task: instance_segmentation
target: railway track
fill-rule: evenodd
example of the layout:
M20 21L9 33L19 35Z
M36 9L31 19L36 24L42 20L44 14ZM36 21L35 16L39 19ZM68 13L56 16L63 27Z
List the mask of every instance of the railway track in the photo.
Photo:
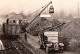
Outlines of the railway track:
M34 54L32 52L27 49L25 45L23 45L23 43L18 40L18 39L14 40L10 40L11 42L14 46L20 53L21 54Z
M3 44L5 48L5 52L2 52L2 54L20 54L20 53L14 46L8 39L4 39L6 40L2 40Z
M30 50L29 52L29 48L28 50L27 47L21 43L18 39L13 40L7 39L2 39L3 44L6 50L4 51L0 51L0 54L33 54Z

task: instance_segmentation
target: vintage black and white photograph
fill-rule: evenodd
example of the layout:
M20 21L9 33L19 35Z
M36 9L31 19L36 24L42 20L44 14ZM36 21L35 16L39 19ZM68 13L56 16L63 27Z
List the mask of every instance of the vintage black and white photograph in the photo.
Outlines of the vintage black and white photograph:
M0 54L80 54L80 0L0 0Z

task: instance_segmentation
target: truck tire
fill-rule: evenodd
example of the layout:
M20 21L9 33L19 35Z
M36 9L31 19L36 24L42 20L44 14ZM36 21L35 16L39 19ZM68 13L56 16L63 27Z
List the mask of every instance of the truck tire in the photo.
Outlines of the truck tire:
M40 45L40 49L43 49L44 48L43 45Z
M60 51L59 49L60 53L63 53L63 47L61 47Z
M60 49L60 53L63 53L63 51L64 50Z

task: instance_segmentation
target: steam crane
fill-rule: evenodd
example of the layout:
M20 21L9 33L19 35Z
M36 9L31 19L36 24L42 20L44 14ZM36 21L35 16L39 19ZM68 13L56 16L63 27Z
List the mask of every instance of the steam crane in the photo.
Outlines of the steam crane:
M38 18L39 20L38 15L39 17L41 13L51 4L52 4L52 1L50 2L46 5L42 7L40 11L29 24L27 28L26 29L28 32L30 28L30 27L35 24L34 21ZM54 13L54 9L53 6L50 6L49 11L49 13ZM31 15L32 15L32 14L31 13ZM30 15L29 14L29 16L30 16Z

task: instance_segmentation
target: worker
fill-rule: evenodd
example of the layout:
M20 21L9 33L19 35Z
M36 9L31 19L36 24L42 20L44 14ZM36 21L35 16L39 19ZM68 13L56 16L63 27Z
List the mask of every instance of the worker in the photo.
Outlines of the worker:
M25 40L27 40L27 33L25 31Z
M25 27L24 31L25 29L24 37L26 42L27 38L27 32Z

